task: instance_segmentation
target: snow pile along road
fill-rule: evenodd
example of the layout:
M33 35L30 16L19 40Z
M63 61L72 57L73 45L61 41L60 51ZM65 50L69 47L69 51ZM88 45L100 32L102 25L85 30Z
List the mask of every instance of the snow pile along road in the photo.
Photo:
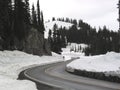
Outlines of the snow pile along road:
M67 65L67 68L73 69L74 71L74 69L79 70L83 70L93 72L103 72L108 75L119 76L120 78L120 53L110 52L104 55L92 56L86 57L82 57L79 59L74 61Z
M33 55L27 54L23 52L17 51L0 51L0 90L37 90L35 84L33 82L26 80L21 80L23 81L17 80L19 73L25 69L38 65L41 65L51 63L58 62L63 60L61 56L56 56L55 54L52 56L43 56L41 57Z

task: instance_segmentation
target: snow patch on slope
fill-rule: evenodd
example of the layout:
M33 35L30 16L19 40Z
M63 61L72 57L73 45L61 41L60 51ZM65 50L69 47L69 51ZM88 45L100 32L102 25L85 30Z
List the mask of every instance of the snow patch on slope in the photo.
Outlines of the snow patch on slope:
M64 28L69 29L73 24L65 22L59 21L53 21L45 23L45 36L43 37L48 38L48 34L50 29L52 30L54 25L56 24L58 27L58 28L62 27L66 27Z
M58 28L62 27L66 27L64 28L69 29L73 24L65 22L59 21L53 21L45 23L45 28L53 29L53 27L55 24L59 27Z
M84 48L88 47L88 45L84 44L70 43L69 43L66 48L62 48L62 56L66 59L64 60L69 60L73 58L80 57L85 55L83 52ZM73 49L73 51L70 50ZM76 53L75 51L76 48ZM81 46L81 50L80 48Z

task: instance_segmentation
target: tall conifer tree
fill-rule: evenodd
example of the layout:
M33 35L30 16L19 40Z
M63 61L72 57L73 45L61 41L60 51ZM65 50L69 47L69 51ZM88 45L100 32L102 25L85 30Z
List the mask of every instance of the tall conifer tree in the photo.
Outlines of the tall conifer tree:
M41 33L45 34L44 33L45 28L44 25L44 21L43 12L41 12Z
M35 8L33 3L32 8L32 23L34 26L35 28L37 25L37 18Z
M37 13L38 23L39 27L41 24L41 20L40 9L40 5L39 0L37 2Z

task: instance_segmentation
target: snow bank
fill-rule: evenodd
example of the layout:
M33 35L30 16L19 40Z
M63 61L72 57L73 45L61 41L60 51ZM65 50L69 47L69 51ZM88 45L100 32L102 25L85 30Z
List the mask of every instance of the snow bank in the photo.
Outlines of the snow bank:
M32 67L37 65L41 65L50 63L62 61L62 57L60 56L55 56L57 55L51 56L43 56L41 57L33 55L27 54L23 52L17 51L0 51L0 90L37 90L35 84L33 82L25 80L19 81L21 80L17 80L19 73L23 70L27 68Z
M37 90L35 84L33 82L25 80L23 81L24 80L21 81L13 79L12 79L8 76L0 75L0 90Z
M74 61L67 65L67 68L70 68L80 70L84 70L94 72L103 72L109 75L120 76L120 53L110 52L104 55L92 56L86 57L82 57L79 59Z

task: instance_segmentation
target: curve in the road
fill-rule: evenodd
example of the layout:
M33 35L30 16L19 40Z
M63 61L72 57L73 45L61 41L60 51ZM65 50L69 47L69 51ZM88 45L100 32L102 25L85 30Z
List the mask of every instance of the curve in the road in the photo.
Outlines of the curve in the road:
M24 72L25 76L26 76L31 79L40 83L46 84L54 87L61 88L62 88L62 90L120 90L120 84L116 83L115 83L104 81L93 79L82 77L70 74L65 71L65 69L66 63L70 62L68 61L69 62L64 62L53 64L42 66L36 67L29 69ZM64 87L66 89L63 89Z

